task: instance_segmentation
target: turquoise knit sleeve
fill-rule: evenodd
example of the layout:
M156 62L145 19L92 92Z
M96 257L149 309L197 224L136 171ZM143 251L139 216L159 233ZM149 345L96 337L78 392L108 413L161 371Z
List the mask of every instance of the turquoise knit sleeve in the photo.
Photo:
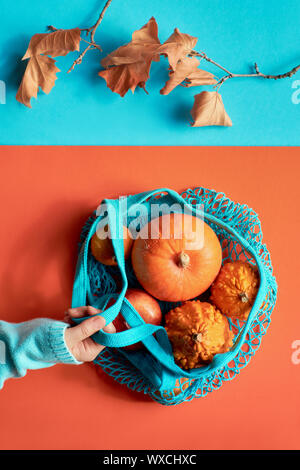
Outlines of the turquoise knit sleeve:
M0 390L5 382L8 378L24 377L28 369L37 369L49 367L57 363L80 364L69 351L65 342L64 334L68 324L58 321L51 320L46 318L40 318L21 323L9 323L4 321L0 321Z

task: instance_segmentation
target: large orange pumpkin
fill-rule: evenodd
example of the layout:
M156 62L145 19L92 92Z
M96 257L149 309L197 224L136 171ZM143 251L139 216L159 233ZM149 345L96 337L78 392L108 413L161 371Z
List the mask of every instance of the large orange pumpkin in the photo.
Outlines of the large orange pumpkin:
M92 236L91 241L91 251L93 255L97 260L103 264L112 266L116 266L117 264L112 243L111 239L109 235L109 229L107 225L97 230L97 232ZM123 229L124 251L125 259L127 259L130 255L131 250L133 242L130 232L127 227L124 226Z
M220 270L222 258L222 252L220 243L214 231L203 221L198 218L185 214L170 214L154 219L148 224L143 227L133 245L132 254L132 263L134 271L138 280L145 290L158 299L165 301L183 301L196 297L205 291L212 283Z

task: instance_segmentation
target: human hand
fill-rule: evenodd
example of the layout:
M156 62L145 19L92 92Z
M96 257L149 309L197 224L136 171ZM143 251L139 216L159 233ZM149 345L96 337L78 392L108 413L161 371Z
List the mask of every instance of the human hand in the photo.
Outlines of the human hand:
M105 319L101 316L97 315L82 322L76 326L72 326L65 329L65 341L68 348L77 361L84 362L93 361L104 348L104 346L97 343L90 337L95 333L102 329L108 333L115 333L116 329L112 323L105 326ZM65 321L72 324L72 318L78 318L101 313L102 311L90 306L84 306L82 307L68 309L65 315Z

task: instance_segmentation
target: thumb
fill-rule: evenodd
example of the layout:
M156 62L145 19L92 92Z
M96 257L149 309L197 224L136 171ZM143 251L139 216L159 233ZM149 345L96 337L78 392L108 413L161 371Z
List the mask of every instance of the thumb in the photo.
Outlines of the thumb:
M97 315L87 319L82 322L78 325L71 328L72 332L72 338L74 343L82 341L87 338L91 336L97 332L105 327L105 319L101 316Z

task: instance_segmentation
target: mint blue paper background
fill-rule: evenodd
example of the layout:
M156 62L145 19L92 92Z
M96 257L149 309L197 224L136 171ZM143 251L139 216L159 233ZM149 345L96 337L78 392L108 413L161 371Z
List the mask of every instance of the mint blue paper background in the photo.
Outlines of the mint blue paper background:
M279 81L270 81L259 79L231 79L224 85L221 92L226 109L234 124L232 128L191 128L188 123L194 95L206 88L186 89L179 87L166 97L158 94L167 77L167 60L162 58L160 62L152 64L150 80L147 84L148 96L140 88L133 96L130 91L123 99L111 92L97 74L101 57L99 51L90 51L82 63L69 75L64 74L76 56L76 52L57 60L58 67L62 70L50 95L39 94L38 100L32 99L32 109L27 109L14 99L24 68L20 60L32 35L45 30L46 25L52 24L59 28L86 27L94 23L105 1L100 0L52 0L47 2L39 0L19 0L15 2L0 0L0 79L6 83L6 104L0 104L0 144L99 145L300 145L300 104L293 104L292 96L295 91L291 86L297 79L300 91L300 72L292 78ZM249 73L251 66L256 60L264 73L278 73L285 72L300 62L300 36L299 32L300 0L197 0L193 1L177 0L113 0L96 35L96 40L103 48L105 54L130 40L132 32L145 24L153 14L159 24L159 36L162 43L172 32L174 27L199 38L197 48L236 73Z

